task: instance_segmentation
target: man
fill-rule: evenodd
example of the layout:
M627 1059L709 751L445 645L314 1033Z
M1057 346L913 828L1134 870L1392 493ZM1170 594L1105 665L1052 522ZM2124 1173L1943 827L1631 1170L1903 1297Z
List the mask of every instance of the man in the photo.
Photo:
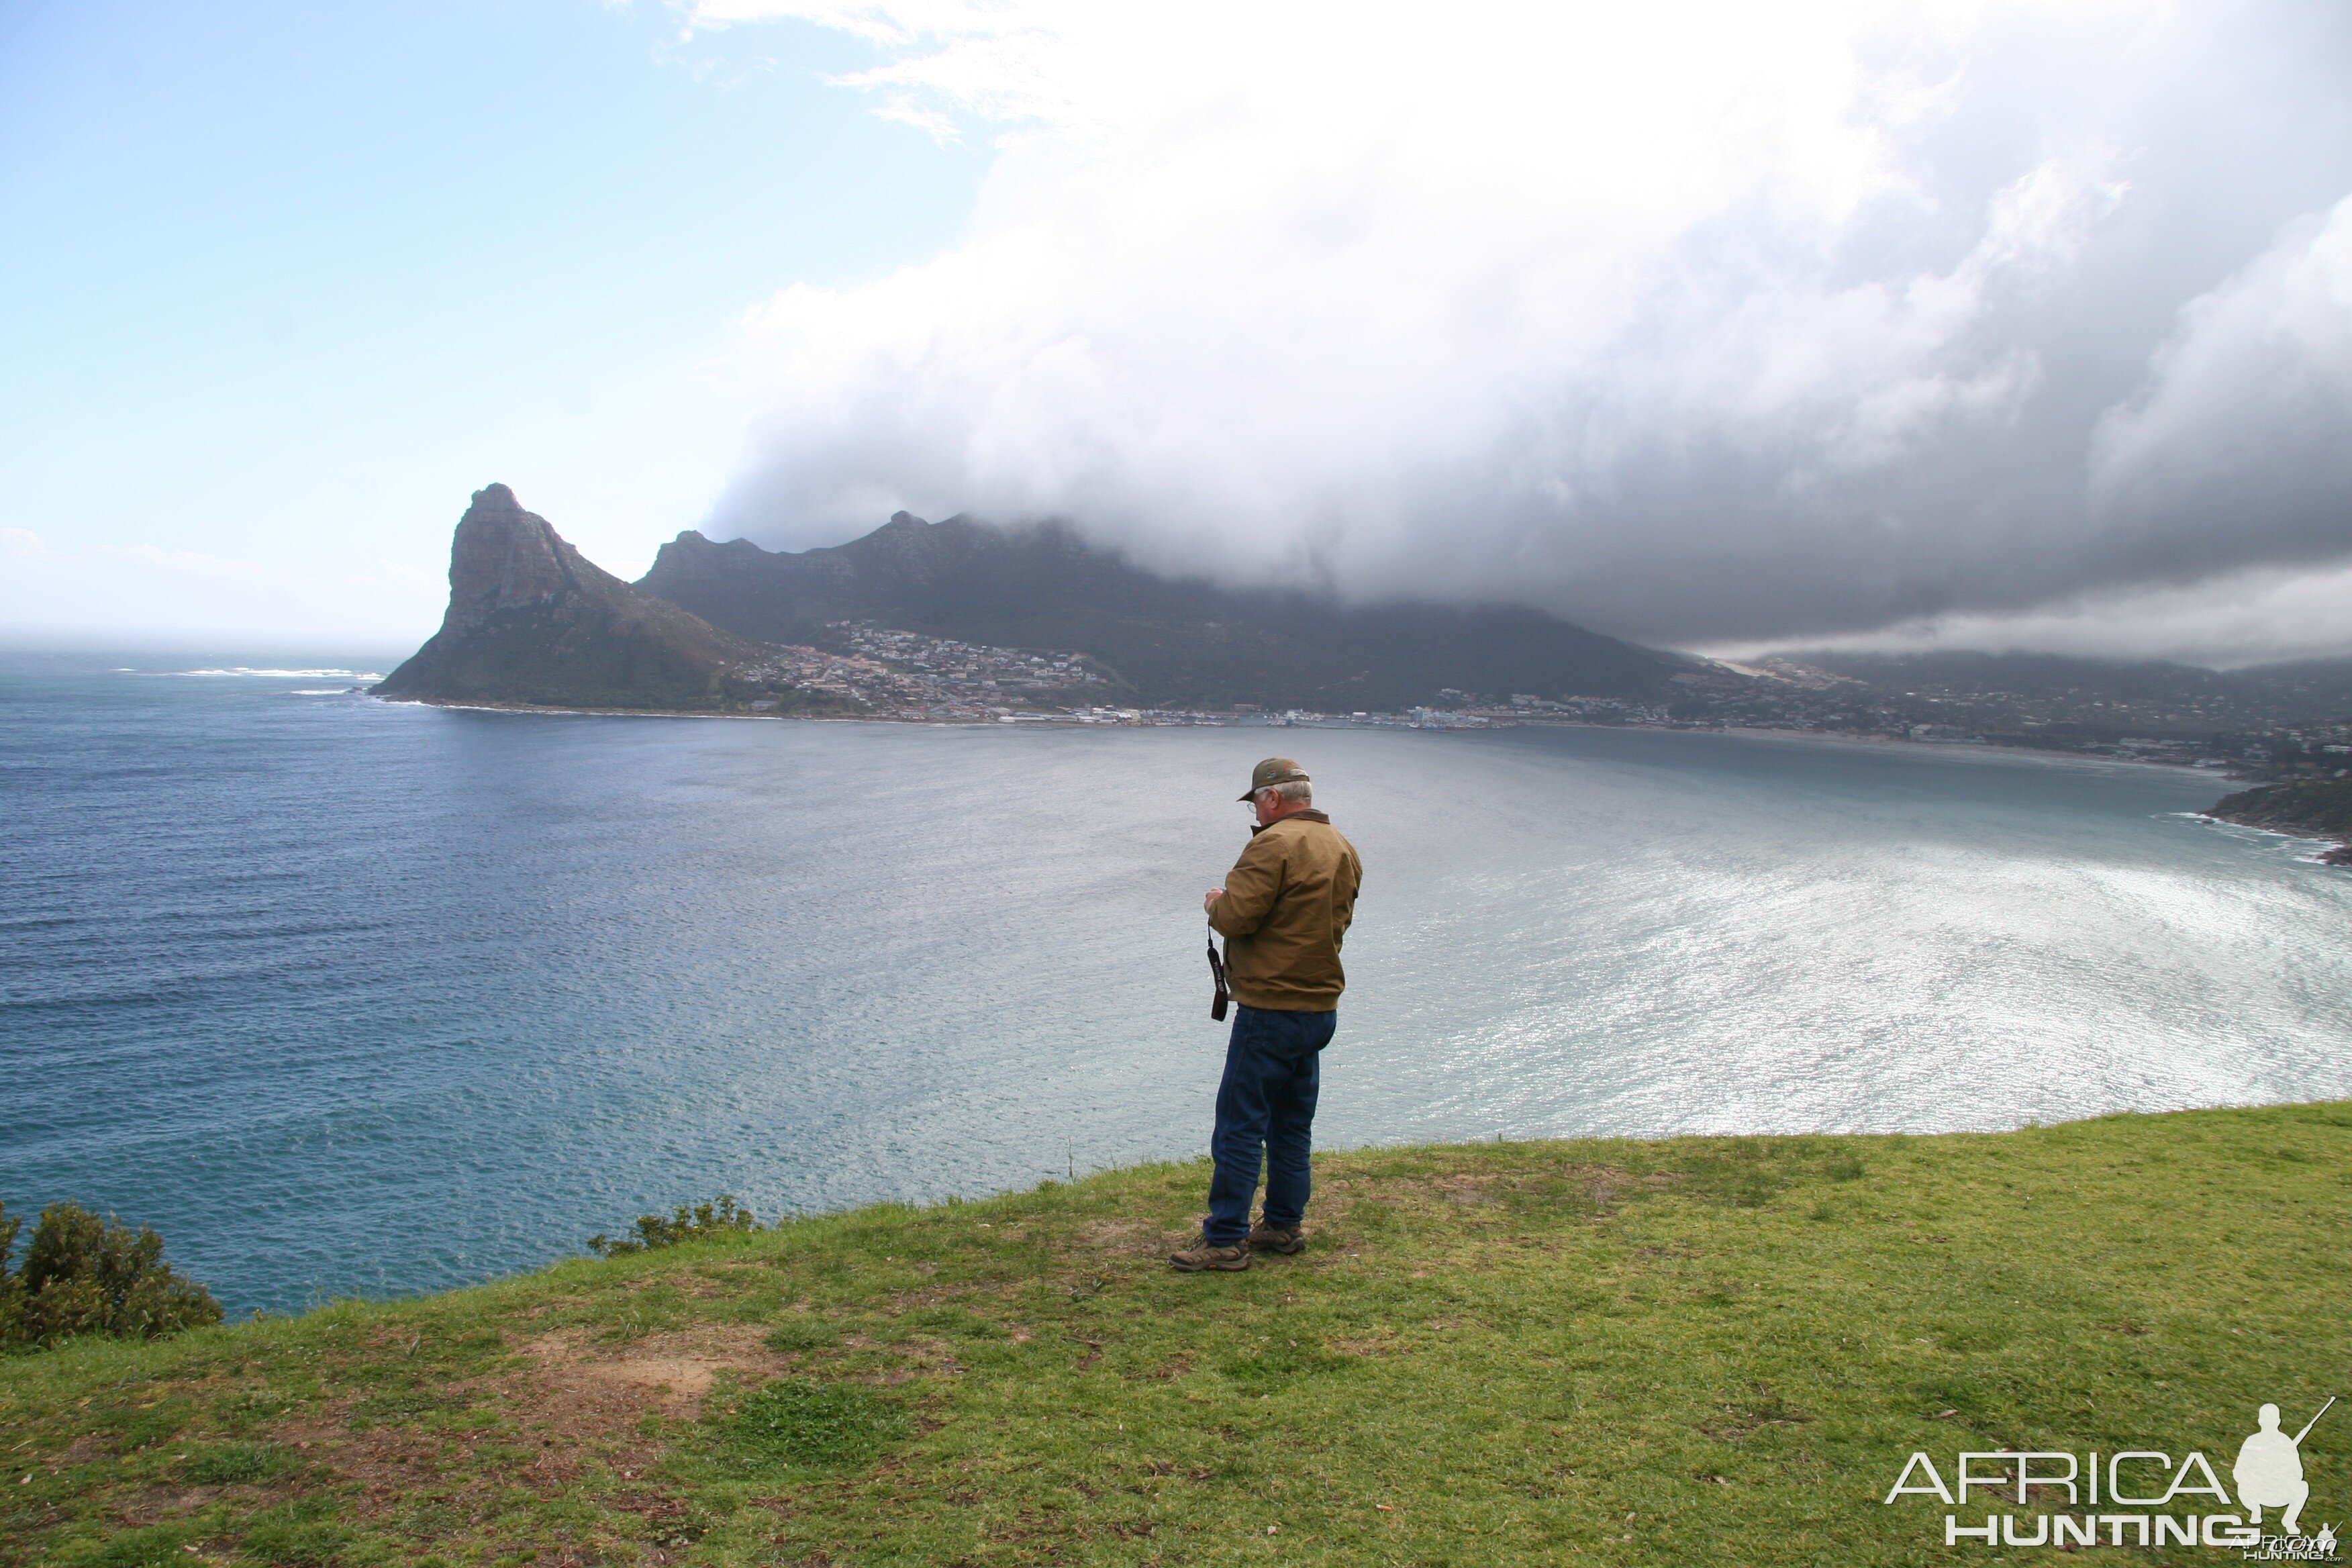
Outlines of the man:
M1230 991L1238 1005L1216 1106L1209 1211L1199 1243L1171 1257L1171 1266L1181 1271L1246 1269L1256 1247L1293 1255L1305 1245L1301 1226L1309 1194L1311 1131L1319 1083L1319 1053L1334 1036L1337 1003L1346 983L1339 954L1360 883L1361 865L1352 847L1312 805L1311 782L1295 761L1276 756L1259 763L1242 801L1253 805L1257 826L1223 888L1210 889L1203 901L1211 928L1225 936ZM1258 1182L1262 1150L1266 1172L1264 1215L1253 1227L1249 1210Z

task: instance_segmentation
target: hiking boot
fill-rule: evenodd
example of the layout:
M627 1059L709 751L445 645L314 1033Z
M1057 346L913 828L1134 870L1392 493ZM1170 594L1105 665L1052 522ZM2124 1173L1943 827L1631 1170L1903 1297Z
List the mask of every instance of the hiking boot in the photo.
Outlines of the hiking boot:
M1250 1247L1246 1241L1228 1246L1213 1245L1204 1236L1189 1247L1173 1253L1169 1260L1171 1267L1181 1272L1246 1270L1251 1261Z
M1248 1245L1253 1247L1269 1249L1286 1256L1296 1254L1303 1248L1305 1241L1303 1230L1299 1226L1284 1228L1275 1227L1262 1221L1253 1226L1247 1238Z

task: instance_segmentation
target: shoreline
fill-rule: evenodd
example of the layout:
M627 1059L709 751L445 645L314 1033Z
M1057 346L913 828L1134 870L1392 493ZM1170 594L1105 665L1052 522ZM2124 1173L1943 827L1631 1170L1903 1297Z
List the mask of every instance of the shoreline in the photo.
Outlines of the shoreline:
M382 703L457 711L575 717L726 720L769 722L868 723L943 728L1012 729L1047 727L1064 729L1285 729L1460 733L1500 732L1516 729L1571 729L1665 734L1713 735L1984 757L2019 758L2088 766L2143 768L2211 778L2218 784L2249 783L2251 775L2145 757L2088 754L2071 749L2003 745L1984 742L1916 742L1903 736L1748 725L1615 724L1536 715L1452 725L1322 715L1295 720L1252 713L1200 714L1179 720L1085 719L1060 713L973 716L918 716L880 713L720 713L677 710L564 707L358 694Z
M2179 814L2190 819L2208 825L2324 847L2320 853L2308 857L2297 857L2307 863L2333 867L2352 866L2352 844L2334 836L2318 836L2238 822L2203 811ZM2342 854L2346 858L2332 859L2327 857L2332 854Z

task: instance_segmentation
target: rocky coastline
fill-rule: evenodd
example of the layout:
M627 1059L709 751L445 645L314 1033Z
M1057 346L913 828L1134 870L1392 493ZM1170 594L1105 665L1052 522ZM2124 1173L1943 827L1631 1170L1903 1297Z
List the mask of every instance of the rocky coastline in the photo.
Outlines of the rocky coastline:
M2320 856L2324 864L2352 867L2352 779L2296 780L2232 793L2203 814L2215 820L2309 838L2336 840L2335 847Z

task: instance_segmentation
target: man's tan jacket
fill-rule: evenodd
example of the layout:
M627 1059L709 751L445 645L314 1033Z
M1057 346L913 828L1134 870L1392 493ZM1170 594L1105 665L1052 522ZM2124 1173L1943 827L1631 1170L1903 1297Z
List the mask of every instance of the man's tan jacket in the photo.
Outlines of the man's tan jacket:
M1225 879L1223 896L1214 900L1208 919L1214 929L1227 937L1226 960L1232 995L1244 1006L1284 1011L1330 1011L1346 985L1339 953L1361 879L1361 865L1355 850L1320 811L1307 811L1258 829Z

